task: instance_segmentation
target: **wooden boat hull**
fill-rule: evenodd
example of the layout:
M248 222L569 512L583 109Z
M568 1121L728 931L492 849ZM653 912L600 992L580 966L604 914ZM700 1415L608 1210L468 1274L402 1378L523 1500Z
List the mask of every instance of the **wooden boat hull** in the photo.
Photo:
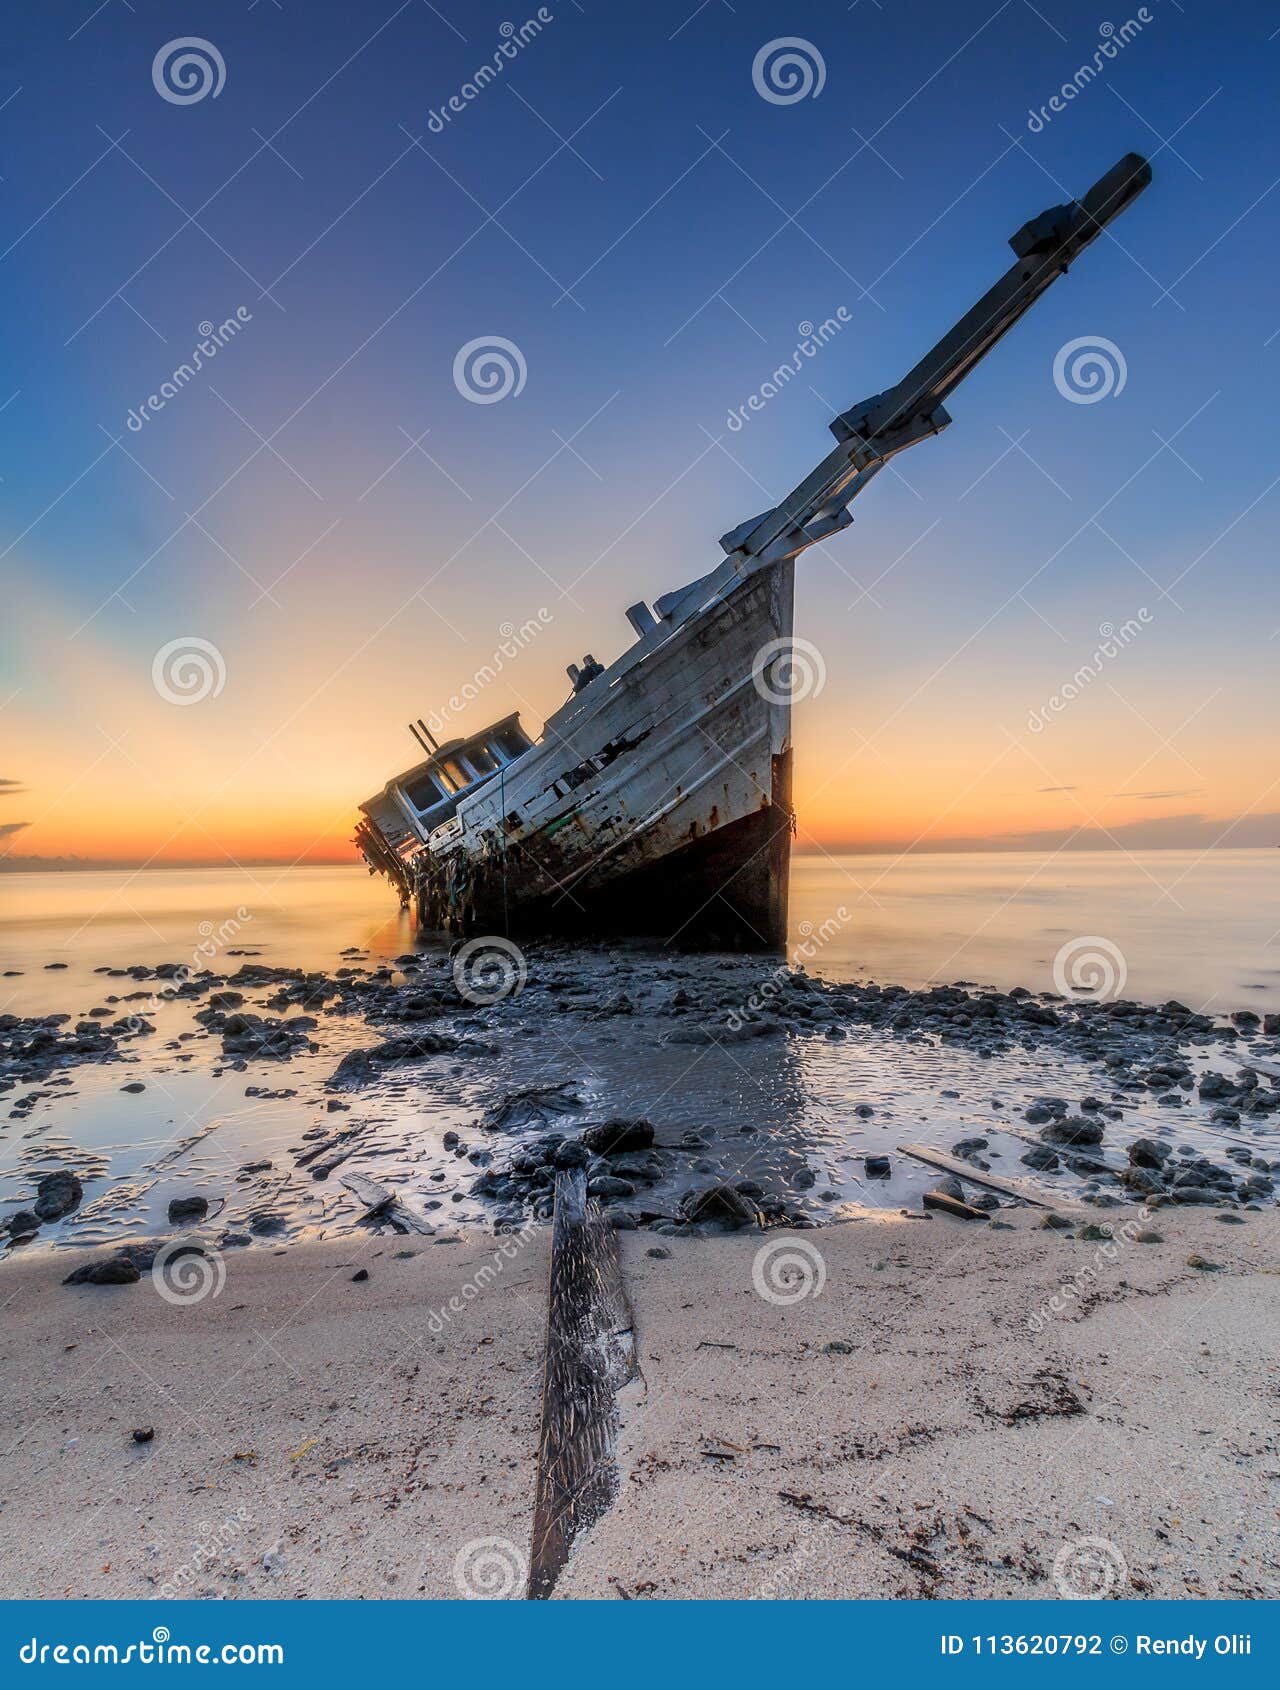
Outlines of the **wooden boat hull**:
M414 859L414 890L420 924L460 935L647 935L683 948L775 950L785 946L792 828L790 697L759 658L791 640L794 566L788 561L757 572L722 599L693 616L612 685L602 683L592 709L577 708L561 730L553 716L541 741L460 809L456 842Z

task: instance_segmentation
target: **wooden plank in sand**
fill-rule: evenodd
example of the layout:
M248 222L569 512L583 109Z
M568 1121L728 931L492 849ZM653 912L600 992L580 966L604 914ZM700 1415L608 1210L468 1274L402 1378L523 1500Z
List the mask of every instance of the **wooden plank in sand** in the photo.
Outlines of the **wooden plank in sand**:
M342 1176L340 1183L351 1191L363 1208L366 1216L377 1215L397 1202L395 1192L364 1175L355 1173Z
M962 1159L928 1147L899 1145L900 1152L932 1167L1005 1195L1082 1220L1096 1218L1076 1204L1024 1179L1012 1178L977 1169Z
M429 1235L435 1233L436 1227L403 1205L395 1191L362 1174L354 1173L341 1176L341 1182L355 1197L362 1206L361 1219L385 1219L401 1231Z
M631 1308L623 1285L616 1236L594 1203L587 1201L584 1170L570 1169L557 1174L551 1258L541 1431L528 1590L529 1599L548 1598L577 1538L601 1517L616 1497L619 1482L615 1458L618 1417L616 1392L638 1373Z
M990 1217L987 1211L973 1206L946 1193L936 1190L930 1190L923 1195L922 1204L925 1209L936 1209L958 1218L969 1220L988 1220Z

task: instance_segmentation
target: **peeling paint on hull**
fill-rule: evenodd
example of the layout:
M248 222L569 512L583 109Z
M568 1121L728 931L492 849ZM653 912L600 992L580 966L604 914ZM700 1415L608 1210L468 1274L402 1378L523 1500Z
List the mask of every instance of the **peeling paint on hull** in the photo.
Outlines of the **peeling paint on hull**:
M690 621L614 685L602 689L596 709L580 711L562 736L550 722L545 738L459 810L465 827L449 854L420 856L412 878L422 925L464 936L482 933L651 936L684 948L779 949L785 942L792 812L789 702L753 680L757 653L791 634L793 566L786 562L752 576L733 593Z

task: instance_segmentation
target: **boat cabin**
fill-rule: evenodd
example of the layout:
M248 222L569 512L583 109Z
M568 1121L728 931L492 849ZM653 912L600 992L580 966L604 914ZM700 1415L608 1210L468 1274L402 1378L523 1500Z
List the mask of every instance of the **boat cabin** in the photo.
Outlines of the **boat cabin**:
M521 725L517 711L475 734L441 744L423 761L393 778L379 793L359 806L387 846L403 859L413 855L435 829L452 818L462 798L474 791L527 751L534 743Z

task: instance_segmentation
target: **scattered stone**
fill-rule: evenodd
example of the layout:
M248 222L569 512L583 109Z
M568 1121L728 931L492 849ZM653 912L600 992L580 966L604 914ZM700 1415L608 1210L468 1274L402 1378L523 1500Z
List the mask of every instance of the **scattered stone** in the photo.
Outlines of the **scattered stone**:
M715 1222L734 1230L749 1225L760 1225L762 1219L755 1203L727 1183L717 1183L687 1192L680 1200L680 1211L690 1222Z
M171 1224L182 1224L188 1222L201 1220L207 1215L209 1204L207 1198L199 1195L173 1198L168 1205L168 1218Z
M646 1253L649 1257L656 1259L670 1259L672 1252L664 1246L653 1246L648 1249Z
M1157 1140L1147 1137L1139 1137L1128 1147L1129 1162L1135 1166L1157 1170L1162 1168L1170 1153L1169 1146Z
M64 1284L119 1285L139 1282L141 1274L138 1266L124 1251L101 1259L75 1270L63 1280Z
M1163 1235L1152 1229L1141 1229L1132 1235L1135 1242L1142 1244L1160 1244L1165 1241Z
M600 1175L589 1180L587 1184L587 1196L610 1200L630 1198L635 1195L636 1188L631 1182L609 1175Z
M143 1445L152 1442L155 1434L153 1426L143 1428L135 1428L132 1432L132 1439L135 1444Z
M854 1353L855 1346L847 1340L838 1339L829 1342L823 1346L823 1354L849 1355Z
M557 1145L553 1153L552 1160L554 1166L559 1169L566 1169L576 1167L585 1167L591 1161L591 1152L583 1140L567 1139Z
M1067 1231L1071 1230L1072 1222L1051 1210L1042 1215L1039 1224L1040 1229L1045 1230Z
M1186 1259L1187 1266L1200 1271L1220 1271L1220 1265L1207 1259L1199 1253L1193 1252Z
M366 1281L370 1278L368 1269L364 1268L359 1268L351 1277L352 1282L358 1283Z
M1054 1171L1060 1166L1059 1156L1046 1145L1033 1145L1020 1158L1022 1163L1038 1171Z
M58 1170L43 1177L37 1187L37 1196L33 1206L35 1214L43 1221L51 1221L61 1218L75 1209L82 1200L83 1192L81 1182L77 1176L68 1170Z
M1081 1115L1073 1115L1052 1121L1042 1128L1041 1138L1068 1145L1099 1145L1104 1138L1101 1123Z
M654 1143L654 1129L647 1120L615 1118L596 1126L588 1126L581 1135L581 1142L591 1153L604 1156L616 1156L627 1152L650 1149Z
M890 1158L885 1155L873 1155L865 1158L864 1164L866 1176L873 1179L888 1179L891 1174L891 1167Z

